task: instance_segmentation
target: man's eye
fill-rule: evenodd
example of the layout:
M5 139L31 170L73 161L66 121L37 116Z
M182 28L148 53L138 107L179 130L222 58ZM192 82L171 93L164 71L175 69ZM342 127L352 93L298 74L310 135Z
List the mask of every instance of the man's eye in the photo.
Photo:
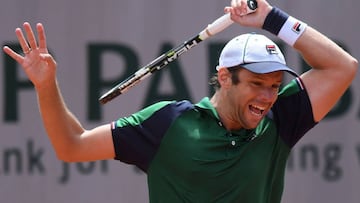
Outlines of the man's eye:
M259 82L253 82L251 83L255 86L260 86L263 85Z

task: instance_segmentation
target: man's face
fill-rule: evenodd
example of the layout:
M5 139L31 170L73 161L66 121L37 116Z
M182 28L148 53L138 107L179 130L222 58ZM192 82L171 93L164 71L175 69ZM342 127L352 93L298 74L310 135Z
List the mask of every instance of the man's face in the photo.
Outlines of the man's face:
M238 74L239 79L239 83L231 85L227 90L227 96L229 104L229 108L233 109L228 109L231 115L231 119L236 123L238 123L241 128L251 129L256 127L261 120L269 111L272 106L275 102L278 96L278 92L283 78L283 71L278 71L274 72L265 74L257 74L249 71L245 69L241 69Z

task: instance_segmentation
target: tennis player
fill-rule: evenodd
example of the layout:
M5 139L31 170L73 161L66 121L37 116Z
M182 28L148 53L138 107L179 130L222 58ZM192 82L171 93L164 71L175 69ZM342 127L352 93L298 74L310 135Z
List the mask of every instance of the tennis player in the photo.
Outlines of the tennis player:
M38 37L36 38L29 23L23 25L25 33L19 28L15 31L24 54L16 53L8 47L4 47L4 51L22 65L25 72L34 85L38 98L39 107L45 128L59 159L70 162L90 161L115 158L125 163L136 165L148 175L149 202L195 202L210 202L275 203L280 202L283 190L286 161L291 150L306 133L325 117L349 86L356 74L359 62L329 39L304 22L271 5L266 0L257 0L258 8L256 12L246 16L246 0L233 0L230 6L225 8L225 12L231 13L231 19L240 25L266 30L280 39L299 52L312 69L299 75L286 65L284 57L278 46L266 36L252 33L239 35L229 41L220 54L217 73L211 81L216 90L212 98L205 97L196 104L186 101L161 101L128 116L90 130L85 129L67 107L62 97L56 78L57 65L53 57L48 53L44 29L40 23L36 25ZM285 74L294 75L293 80L280 89Z

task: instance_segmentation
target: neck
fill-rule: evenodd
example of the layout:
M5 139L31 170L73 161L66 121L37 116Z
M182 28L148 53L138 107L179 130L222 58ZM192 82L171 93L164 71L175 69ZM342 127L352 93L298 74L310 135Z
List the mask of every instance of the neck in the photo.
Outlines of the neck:
M225 97L221 95L220 96L221 92L217 91L215 93L210 100L210 101L216 110L218 114L220 121L223 123L224 127L228 130L238 130L242 128L242 126L234 119L232 119L233 112L233 108L231 108L231 104L227 103L227 100L223 98Z

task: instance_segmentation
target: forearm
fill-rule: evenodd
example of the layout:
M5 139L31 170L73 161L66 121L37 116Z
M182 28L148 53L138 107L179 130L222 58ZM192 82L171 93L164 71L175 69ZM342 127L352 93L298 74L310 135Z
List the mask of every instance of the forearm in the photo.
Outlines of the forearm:
M261 28L268 31L281 39L290 46L296 49L302 56L305 61L311 66L311 70L301 74L301 78L305 86L312 105L314 120L319 121L323 119L344 93L350 85L356 74L358 68L358 64L357 60L328 38L310 26L307 26L307 23L293 17L280 9L271 6L264 0L258 0L258 9L254 14L246 15L241 15L241 7L245 4L239 4L240 1L232 0L232 7L226 7L225 11L231 13L232 20L240 24L240 25Z
M43 120L44 126L47 133L59 159L70 162L81 161L90 161L113 158L115 155L110 125L106 124L90 130L85 130L79 122L66 106L62 97L56 78L56 74L57 64L53 57L49 54L47 49L45 31L42 24L38 22L37 27L38 38L36 38L29 23L25 22L23 26L27 36L28 40L24 37L23 31L19 28L16 29L16 34L23 51L24 55L17 53L9 47L4 46L3 51L19 63L36 89L40 113ZM93 150L95 146L97 150Z
M303 34L294 45L294 48L297 49L304 59L312 68L311 70L302 74L301 77L307 89L312 104L315 121L321 121L331 109L348 88L355 77L358 66L358 61L332 41L317 31L310 27L309 26Z
M72 153L72 149L76 148L76 143L78 143L81 134L85 131L79 122L66 106L63 99L59 88L56 81L54 81L45 88L37 89L38 101L40 113L43 120L44 126L48 136L54 148L59 159L63 160L68 158L66 157Z
M263 22L262 28L277 36L289 45L295 48L303 57L310 66L315 69L331 69L335 71L339 69L347 71L347 68L352 69L355 61L353 57L352 57L341 48L328 38L310 26L307 26L307 23L293 17L280 9L275 7L270 8L269 5L266 10L263 11L265 15L260 16L266 16Z
M310 26L291 16L277 8L273 8L265 19L263 28L276 35L298 51L306 62L310 65L311 69L301 75L302 80L307 90L312 106L315 121L320 121L331 109L336 103L350 85L356 74L358 66L357 60L328 38Z
M302 56L307 63L314 69L320 69L322 70L331 69L331 71L340 71L344 74L349 73L350 76L354 76L354 69L356 69L356 61L353 57L332 41L328 38L316 30L309 26L295 43L294 47Z

